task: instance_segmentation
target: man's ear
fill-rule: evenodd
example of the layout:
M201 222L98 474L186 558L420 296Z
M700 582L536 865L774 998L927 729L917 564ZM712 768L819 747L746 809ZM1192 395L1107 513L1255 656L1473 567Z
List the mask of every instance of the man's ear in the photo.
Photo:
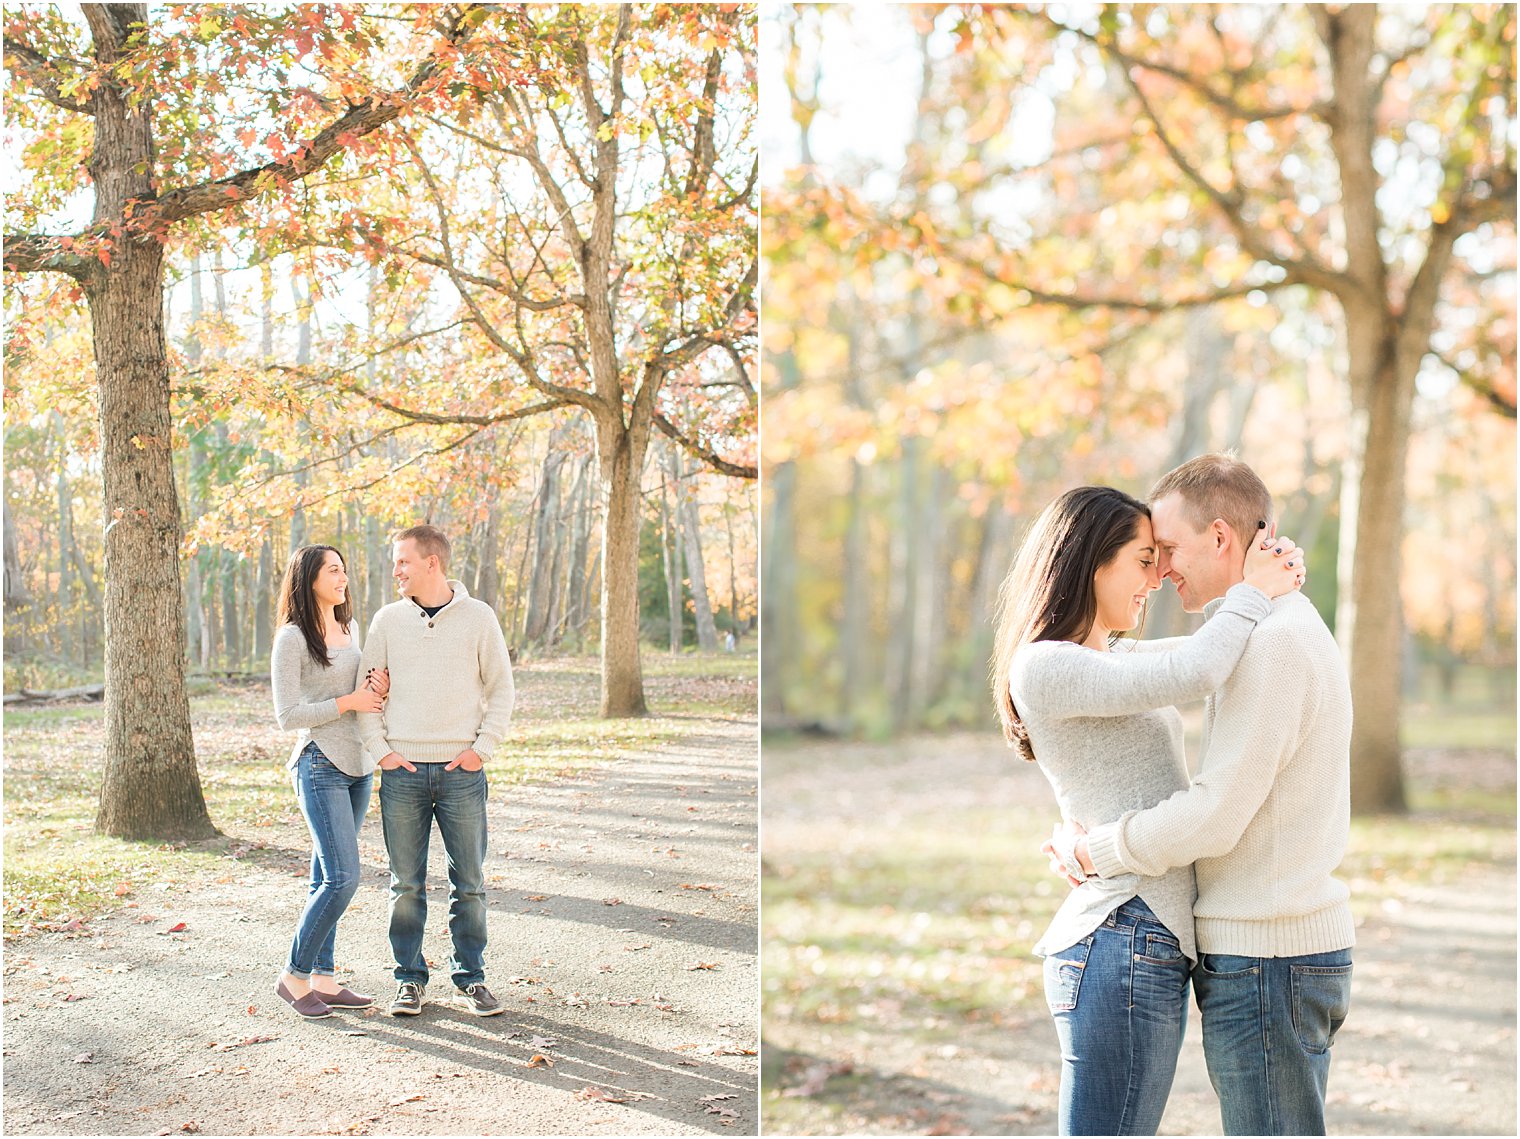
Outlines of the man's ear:
M1217 517L1211 524L1211 535L1215 543L1216 554L1223 553L1230 548L1232 540L1232 533L1227 523Z

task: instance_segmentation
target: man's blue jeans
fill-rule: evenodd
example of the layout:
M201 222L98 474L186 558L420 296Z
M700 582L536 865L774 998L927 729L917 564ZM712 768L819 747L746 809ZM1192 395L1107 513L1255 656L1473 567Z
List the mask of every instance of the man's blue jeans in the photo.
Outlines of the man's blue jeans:
M1193 977L1203 1028L1203 1044L1211 1081L1219 1098L1224 1132L1229 1135L1325 1135L1324 1108L1332 1042L1349 1009L1352 968L1350 949L1286 958L1259 958L1203 953Z
M454 952L450 963L452 979L459 988L484 981L483 957L487 936L483 866L487 845L486 809L487 783L484 771L446 770L443 763L418 763L414 772L401 768L382 772L380 799L383 831L391 869L389 938L396 962L395 979L426 984L430 974L422 950L427 908L426 876L430 836L435 818L446 850L449 884L449 925Z
M1093 934L1073 946L1046 957L1044 968L1047 1000L1054 1017L1062 1054L1059 1108L1060 1135L1151 1135L1158 1127L1172 1082L1186 1024L1189 965L1176 937L1137 896L1115 909Z
M359 885L360 866L357 836L371 798L372 776L351 777L334 766L312 742L303 749L292 772L293 784L314 842L308 900L291 945L288 972L304 979L314 974L333 976L335 932L338 920L349 905Z

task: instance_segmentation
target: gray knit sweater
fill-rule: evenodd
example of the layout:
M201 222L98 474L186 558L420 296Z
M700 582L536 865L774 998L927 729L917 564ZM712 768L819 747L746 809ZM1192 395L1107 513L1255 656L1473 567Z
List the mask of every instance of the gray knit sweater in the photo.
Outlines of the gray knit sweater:
M474 749L487 763L510 725L515 696L511 666L503 634L491 607L470 597L461 581L450 580L454 598L432 618L410 597L385 606L373 617L359 670L389 668L391 688L384 713L359 713L359 732L372 763L395 751L411 763L449 763L466 749Z
M303 635L295 625L287 624L276 631L271 657L271 683L277 723L282 730L299 730L299 736L286 766L293 767L307 744L315 741L325 757L346 774L357 778L372 771L374 765L363 753L355 713L339 713L336 700L355 691L361 659L356 627L351 629L351 647L329 650L330 666L324 668L312 660Z
M1063 817L1090 828L1159 802L1188 785L1181 719L1173 704L1200 699L1219 686L1235 667L1257 622L1270 612L1271 602L1259 589L1243 583L1233 588L1216 614L1194 636L1169 640L1169 652L1098 651L1067 641L1043 641L1020 646L1010 666L1010 693L1028 732L1038 763L1054 788ZM1193 926L1194 881L1191 867L1181 864L1146 875L1135 873L1091 879L1070 893L1034 951L1043 956L1071 946L1095 930L1114 908L1138 895L1176 936L1186 957L1197 959Z
M1348 887L1332 876L1343 856L1349 830L1349 743L1352 720L1348 678L1339 649L1316 609L1301 593L1290 593L1274 601L1271 614L1259 623L1235 671L1206 702L1202 759L1192 784L1154 807L1130 811L1089 833L1089 853L1097 873L1115 881L1194 864L1198 889L1195 920L1199 948L1205 952L1258 957L1291 957L1352 947L1355 939Z

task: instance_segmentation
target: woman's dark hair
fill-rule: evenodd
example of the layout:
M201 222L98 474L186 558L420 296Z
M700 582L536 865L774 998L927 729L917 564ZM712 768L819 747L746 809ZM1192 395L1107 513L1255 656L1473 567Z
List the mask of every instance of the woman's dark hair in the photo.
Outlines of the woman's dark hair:
M320 607L313 592L313 582L324 567L327 552L335 553L346 569L346 563L338 549L328 545L310 545L298 549L291 554L280 588L276 629L290 623L302 632L312 659L321 666L328 667L331 663L327 648ZM352 620L351 603L345 594L344 603L334 608L334 619L346 633Z
M1112 487L1086 486L1065 492L1045 508L1031 527L1000 590L996 624L996 647L991 666L991 688L1006 740L1028 760L1036 759L1026 730L1010 693L1010 665L1018 648L1027 643L1051 640L1082 641L1090 632L1098 614L1094 580L1098 570L1112 562L1120 550L1135 538L1141 518L1150 516L1146 504Z

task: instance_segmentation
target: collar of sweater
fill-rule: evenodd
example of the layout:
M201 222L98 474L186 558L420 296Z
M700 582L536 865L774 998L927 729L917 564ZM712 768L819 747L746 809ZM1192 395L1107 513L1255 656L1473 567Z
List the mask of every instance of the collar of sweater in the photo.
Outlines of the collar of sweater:
M453 596L435 616L436 619L455 607L458 602L465 599L469 599L470 595L462 582L455 579L446 579L453 592ZM413 597L408 596L406 600L410 602L419 613L426 613L420 603Z

